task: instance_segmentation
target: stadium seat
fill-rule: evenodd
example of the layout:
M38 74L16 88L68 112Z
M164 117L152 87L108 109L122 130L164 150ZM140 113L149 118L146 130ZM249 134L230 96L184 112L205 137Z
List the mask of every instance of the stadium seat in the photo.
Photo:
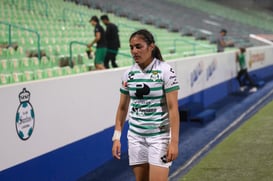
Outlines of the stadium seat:
M179 105L179 109L180 119L182 121L186 121L186 122L190 121L190 118L193 117L199 113L203 111L203 105L201 103L197 102L191 102L181 105Z
M9 63L7 59L2 59L4 60L0 60L0 72L9 72L10 71L9 68Z
M216 115L216 111L213 109L206 109L197 114L191 117L190 120L194 122L201 122L199 123L204 124L215 119Z
M18 71L17 72L21 69L21 67L19 59L15 58L10 60L9 59L10 66L9 66L11 71L14 72Z
M189 103L179 105L180 122L181 121L188 122L190 121L195 122L199 122L203 124L214 119L216 115L216 111L214 109L210 109L204 108L202 104L198 102L187 102Z
M34 79L34 75L33 71L29 70L25 71L24 72L23 77L23 81L30 81Z
M13 72L11 78L10 79L10 83L16 83L24 81L23 80L23 74L20 72Z
M8 84L10 83L11 75L10 73L0 73L0 83L1 85Z
M73 2L58 0L48 0L48 16L45 16L44 9L37 3L33 3L33 7L30 11L26 11L27 6L26 1L16 1L16 6L8 1L2 1L0 15L2 19L13 24L37 31L40 35L40 44L43 57L41 61L37 57L37 40L36 36L33 32L25 31L20 29L12 28L12 42L17 44L17 49L13 47L0 48L0 70L6 73L21 72L23 76L22 81L33 80L30 78L26 78L25 71L32 71L34 79L47 77L46 75L42 76L38 76L37 69L45 70L59 66L61 57L69 57L69 43L72 41L88 42L93 39L93 29L88 22L90 13L99 16L105 13L98 9L94 9L95 6L108 12L113 12L113 14L109 14L110 19L118 25L121 43L121 47L117 56L117 61L120 67L132 66L132 60L128 46L128 39L130 34L140 28L146 28L153 32L158 46L161 48L163 56L166 61L177 58L189 56L206 54L215 52L215 45L210 45L210 41L198 41L193 37L181 36L181 34L186 35L188 33L193 34L198 30L197 25L193 23L199 18L193 10L184 8L185 13L175 11L171 12L169 7L162 7L165 5L161 3L154 4L153 1L148 1L140 0L140 3L132 6L131 0L125 1L118 0L115 5L109 5L106 0L94 0L95 5L91 10L87 6L77 5ZM86 57L84 46L75 45L73 48L73 57L82 56L81 60L74 58L75 65L81 65L72 70L65 68L61 68L63 75L85 72L91 70L94 66L94 62ZM183 22L182 26L175 21L166 20L157 12L169 16L178 12L181 20L190 19L189 24ZM7 46L8 36L7 27L4 25L0 25L0 45L3 41ZM193 7L201 3L204 8L209 9L212 7L218 7L209 3L197 2L187 1L187 6ZM64 9L74 10L83 13L83 16L73 12L66 12L67 17L63 17L62 13ZM155 15L146 14L151 6L157 10ZM142 16L133 14L131 8L138 9ZM259 15L259 13L251 12L252 16L265 17L264 15ZM120 3L127 6L125 9L120 8ZM266 23L255 21L259 26ZM174 46L174 40L178 40L175 48ZM240 27L233 31L240 32ZM221 13L220 7L216 13ZM251 18L246 18L246 21L251 21ZM182 32L176 32L183 27ZM185 2L177 2L182 5ZM166 10L171 13L163 13ZM54 77L62 74L57 73ZM85 22L83 25L79 20ZM175 30L175 32L170 32L170 30ZM201 18L210 18L208 16ZM142 20L146 24L141 23ZM149 25L154 24L155 26ZM231 17L236 18L236 16Z
M45 73L43 69L38 69L34 70L34 80L38 80L46 78L46 77Z

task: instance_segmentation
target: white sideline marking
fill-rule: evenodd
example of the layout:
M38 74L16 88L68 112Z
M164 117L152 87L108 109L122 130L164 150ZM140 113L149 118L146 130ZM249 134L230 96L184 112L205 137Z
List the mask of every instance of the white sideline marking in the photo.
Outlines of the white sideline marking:
M213 139L206 145L200 150L190 159L181 167L174 172L169 178L170 179L171 179L176 176L180 173L197 159L198 159L200 155L201 155L210 148L213 143L214 143L219 139L232 128L238 124L243 118L245 116L258 106L261 103L270 96L273 92L273 90L272 90L257 102L253 105L245 112L240 116L231 124L225 129L221 132Z

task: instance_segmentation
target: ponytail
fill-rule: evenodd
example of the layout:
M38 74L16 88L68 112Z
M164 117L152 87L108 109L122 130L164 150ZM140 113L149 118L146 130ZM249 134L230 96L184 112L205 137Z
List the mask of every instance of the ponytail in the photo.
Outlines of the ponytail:
M156 58L161 61L164 61L162 56L161 53L160 48L159 50L158 46L155 45L155 47L152 53L152 55L155 59Z

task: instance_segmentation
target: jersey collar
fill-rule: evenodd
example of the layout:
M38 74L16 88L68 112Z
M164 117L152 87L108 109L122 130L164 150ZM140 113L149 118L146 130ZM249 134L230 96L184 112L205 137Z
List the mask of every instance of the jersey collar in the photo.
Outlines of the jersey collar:
M143 73L150 72L153 68L154 65L156 61L156 58L154 58L152 62L144 69L142 69L138 66L142 71Z

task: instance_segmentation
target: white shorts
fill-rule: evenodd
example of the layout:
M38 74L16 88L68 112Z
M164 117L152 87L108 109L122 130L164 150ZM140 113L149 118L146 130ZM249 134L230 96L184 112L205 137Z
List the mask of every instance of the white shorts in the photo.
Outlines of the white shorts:
M170 140L170 136L169 133L164 134L155 136L147 137L140 136L133 133L129 130L127 135L128 141L128 146L129 164L130 166L148 163L152 165L169 168L171 166L172 162L167 162L166 164L166 157L168 145Z

